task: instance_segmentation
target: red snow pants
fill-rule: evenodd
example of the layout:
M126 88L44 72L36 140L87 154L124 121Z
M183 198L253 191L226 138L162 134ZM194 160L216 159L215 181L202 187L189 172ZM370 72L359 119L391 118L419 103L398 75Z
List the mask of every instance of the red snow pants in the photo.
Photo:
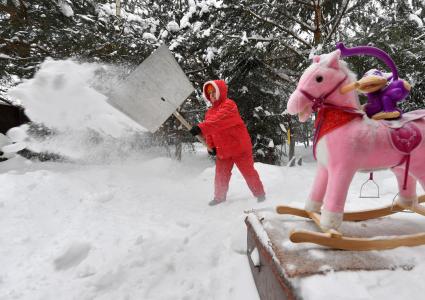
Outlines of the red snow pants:
M264 189L261 181L257 172L254 167L254 162L252 154L250 149L250 151L237 156L223 159L216 158L215 190L215 199L219 201L225 201L227 193L231 176L231 172L234 164L237 166L243 176L249 187L254 196L257 197L265 195Z

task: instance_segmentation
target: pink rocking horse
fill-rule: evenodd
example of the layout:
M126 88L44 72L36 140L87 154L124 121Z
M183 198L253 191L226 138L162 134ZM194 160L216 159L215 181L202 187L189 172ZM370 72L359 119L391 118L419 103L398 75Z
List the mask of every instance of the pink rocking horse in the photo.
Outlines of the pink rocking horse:
M305 205L305 211L296 215L308 216L316 221L324 232L337 231L343 220L348 219L344 215L344 208L348 189L354 175L357 171L366 172L383 169L392 169L398 181L399 195L397 200L402 209L408 208L421 214L425 214L425 210L418 202L418 197L416 193L416 184L418 180L425 190L425 143L422 139L425 134L425 110L420 110L404 114L401 119L394 121L377 121L368 118L361 108L356 91L352 90L345 93L343 88L356 80L355 76L348 68L345 62L340 60L341 54L340 49L331 53L314 57L312 65L308 67L301 77L297 87L288 101L287 110L290 114L298 114L300 122L305 122L313 112L318 112L315 123L316 131L314 142L314 154L317 160L317 171L309 197ZM311 214L321 212L320 216ZM374 249L375 247L366 248L361 250ZM425 243L425 238L420 242Z

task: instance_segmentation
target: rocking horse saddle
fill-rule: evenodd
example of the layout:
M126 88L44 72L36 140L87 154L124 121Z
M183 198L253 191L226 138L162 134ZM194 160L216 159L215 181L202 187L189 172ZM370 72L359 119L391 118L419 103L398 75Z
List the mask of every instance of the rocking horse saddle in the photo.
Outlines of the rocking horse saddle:
M404 177L403 188L405 190L407 186L407 179L409 171L410 161L410 153L419 146L422 140L422 134L418 127L414 123L413 121L425 118L425 110L417 110L403 114L402 118L394 121L381 121L384 125L388 127L388 134L390 142L394 149L404 154L404 157L400 163L393 167L397 167L405 163Z
M421 143L422 139L422 135L419 129L413 122L413 121L425 118L425 110L419 110L403 114L402 118L394 121L382 121L383 124L388 127L389 138L392 145L396 150L404 154L408 155Z
M421 143L422 139L422 135L418 127L413 124L415 123L406 123L400 128L390 128L389 131L390 140L393 147L400 152L404 154L409 154Z
M386 125L387 127L392 128L400 128L404 126L407 123L424 118L425 118L425 109L420 109L422 110L417 110L405 113L403 113L401 118L394 120L382 120L382 123Z

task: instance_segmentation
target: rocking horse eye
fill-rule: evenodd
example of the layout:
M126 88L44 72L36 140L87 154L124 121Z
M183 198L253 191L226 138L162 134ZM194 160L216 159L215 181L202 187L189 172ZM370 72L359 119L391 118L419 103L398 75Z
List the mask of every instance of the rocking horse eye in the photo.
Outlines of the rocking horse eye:
M316 77L316 81L320 83L321 82L323 81L323 77L319 75L319 76Z

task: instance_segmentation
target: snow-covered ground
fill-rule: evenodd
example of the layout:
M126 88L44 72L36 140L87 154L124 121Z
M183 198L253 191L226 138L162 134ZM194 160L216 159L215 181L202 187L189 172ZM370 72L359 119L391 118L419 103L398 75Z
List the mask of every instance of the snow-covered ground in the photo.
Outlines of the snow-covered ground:
M50 151L56 150L74 159L69 162L30 162L18 156L0 164L0 299L142 299L146 300L173 299L232 299L259 300L246 257L246 234L244 210L254 208L272 208L279 204L302 206L313 180L315 165L311 160L310 150L299 149L305 157L303 166L293 168L256 164L267 193L267 201L258 205L252 196L239 172L234 169L227 202L215 207L206 205L213 195L214 164L200 146L194 152L187 148L180 163L164 154L113 145L130 124L120 116L116 117L109 109L100 109L107 114L91 115L82 109L70 110L74 101L83 104L94 96L98 104L90 106L93 112L101 106L102 96L89 89L80 89L77 98L71 96L74 84L80 72L71 72L71 77L55 73L62 68L63 61L56 66L48 62L49 71L37 81L27 82L15 95L20 95L32 118L50 125L70 125L44 146ZM402 270L370 272L334 272L300 279L299 286L303 299L369 299L423 299L425 288L422 282L425 269L425 246L392 250L400 254L413 255L415 267L409 271ZM367 174L357 174L349 192L348 209L356 209L389 204L397 192L395 178L388 171L375 173L375 178L381 189L381 199L357 199L360 186L367 178ZM86 127L105 135L112 128L112 137L97 140L95 152L79 138ZM49 116L61 113L62 122ZM48 96L43 99L40 84ZM100 116L102 123L94 120ZM90 81L86 78L80 85Z
M148 158L142 156L138 159L101 165L86 165L54 163L31 163L18 158L0 164L0 254L0 299L252 299L256 299L256 293L245 254L244 209L255 206L255 202L241 183L241 177L237 178L230 193L229 202L220 207L210 208L207 204L211 197L213 172L212 163L205 155L198 156L186 155L182 164L165 157Z
M111 162L107 164L81 164L28 162L18 157L0 164L0 299L258 299L246 256L246 231L244 221L244 209L270 207L284 203L301 206L313 178L314 163L294 168L256 164L268 194L268 200L261 205L256 203L238 171L234 171L227 203L211 208L207 204L212 195L213 163L204 152L186 152L181 163L168 158L141 154L128 160ZM410 271L343 272L305 278L299 282L305 299L402 299L421 299L425 290L422 280L425 269L425 261L415 261L416 267ZM394 180L389 172L375 174L384 199L376 200L357 199L359 186L368 175L358 174L350 194L350 208L368 206L369 201L376 207L380 201L388 203L395 192ZM418 247L415 253L425 259L425 247ZM354 291L339 298L334 293L348 290Z

